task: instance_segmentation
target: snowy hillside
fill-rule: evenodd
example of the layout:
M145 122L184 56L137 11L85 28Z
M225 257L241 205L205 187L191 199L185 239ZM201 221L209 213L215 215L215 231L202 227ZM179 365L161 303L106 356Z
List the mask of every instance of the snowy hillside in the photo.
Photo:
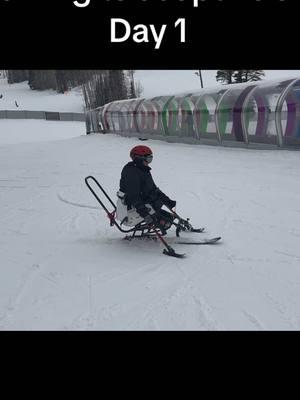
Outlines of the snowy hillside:
M162 254L162 247L156 243L133 243L122 241L122 234L110 227L107 218L85 186L84 178L92 173L113 197L118 187L121 168L128 160L129 150L140 141L113 135L85 135L84 123L77 123L73 130L74 137L70 139L71 123L51 122L56 129L50 132L31 121L31 143L16 143L23 140L14 127L14 137L9 144L6 133L0 129L0 330L300 330L300 252L299 248L300 190L298 182L300 172L299 153L290 151L264 151L172 144L150 140L146 143L154 150L153 174L158 186L178 202L177 212L184 217L190 217L194 226L207 226L207 232L200 237L222 235L222 244L214 246L174 246L178 251L187 253L187 258L182 260L168 257ZM169 240L176 235L173 231L168 234ZM53 131L64 141L52 136Z
M64 94L58 94L55 90L38 91L30 89L27 82L25 82L14 84L8 84L6 79L0 79L0 110L25 110L48 111L71 112L84 112L84 101L81 90L80 88L76 88Z

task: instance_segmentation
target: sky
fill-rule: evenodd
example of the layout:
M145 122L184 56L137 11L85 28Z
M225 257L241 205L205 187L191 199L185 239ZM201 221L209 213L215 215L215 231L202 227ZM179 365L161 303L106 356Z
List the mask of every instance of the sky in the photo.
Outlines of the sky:
M194 91L201 88L199 76L195 74L196 70L136 70L136 79L140 81L144 89L142 96L145 97L151 97L159 95L178 93L188 91ZM271 80L272 79L294 77L300 76L300 70L264 70L265 74L265 79ZM220 85L215 79L217 70L202 70L202 74L204 87L210 87Z

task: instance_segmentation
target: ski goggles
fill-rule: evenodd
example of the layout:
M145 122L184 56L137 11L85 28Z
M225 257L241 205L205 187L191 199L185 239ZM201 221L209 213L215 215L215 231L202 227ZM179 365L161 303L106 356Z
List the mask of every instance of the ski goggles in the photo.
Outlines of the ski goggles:
M153 159L153 155L151 154L149 155L147 155L142 158L149 164L151 163Z

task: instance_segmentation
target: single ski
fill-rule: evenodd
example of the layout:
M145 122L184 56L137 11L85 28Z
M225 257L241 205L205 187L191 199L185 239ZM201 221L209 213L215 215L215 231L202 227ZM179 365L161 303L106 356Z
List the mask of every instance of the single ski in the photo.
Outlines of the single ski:
M190 224L188 225L184 225L186 226L181 225L177 225L176 232L176 236L179 237L181 232L192 233L201 233L205 232L205 228L204 227L196 229L197 228L193 228Z
M192 228L189 232L199 233L203 233L205 230L204 226L203 228L196 229Z
M216 238L212 238L200 240L195 241L183 240L179 240L175 242L172 243L177 244L195 245L207 245L214 244L218 243L221 239L221 237L214 237Z

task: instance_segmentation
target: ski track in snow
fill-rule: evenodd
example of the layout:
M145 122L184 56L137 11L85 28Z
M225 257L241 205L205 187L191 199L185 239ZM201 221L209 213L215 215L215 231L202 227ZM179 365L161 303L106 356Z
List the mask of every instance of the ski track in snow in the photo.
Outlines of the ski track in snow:
M253 326L255 330L263 330L265 329L263 324L258 320L256 316L250 313L246 310L243 310L243 313L245 316Z
M30 285L33 281L36 275L40 273L41 266L38 264L34 264L29 267L24 275L18 288L15 294L9 298L8 303L5 307L4 315L0 319L0 329L8 329L14 313L20 304L22 297Z
M158 297L155 302L150 303L142 315L131 324L131 329L170 329L173 322L175 327L180 330L216 330L221 329L219 325L213 318L211 314L211 309L204 297L196 293L194 288L188 281L187 283L180 285L173 290L171 294L162 297ZM187 312L189 315L189 321L192 321L192 324L185 322Z
M269 293L265 293L266 298L268 299L274 308L279 314L281 319L282 319L286 322L290 329L295 330L299 330L300 326L300 321L299 317L297 318L288 308L288 307L278 300L272 295Z
M210 312L210 308L204 298L195 293L190 294L195 291L190 281L175 287L170 294L161 296L161 295L154 296L146 308L142 307L142 312L137 312L138 317L133 319L128 325L126 329L132 329L136 330L145 329L166 329L170 328L163 322L167 318L177 322L178 329L182 329L187 310L193 310L194 321L192 329L209 330L213 330L219 328L219 324L213 319ZM97 314L101 316L102 324L109 326L124 315L124 307L117 304L110 305L94 312L92 318L81 315L71 324L71 330L73 327L84 329L90 328L96 324L97 318ZM164 268L164 263L160 262L154 265L152 264L145 264L138 269L139 274L147 278L151 273L152 279L147 279L146 288L149 291L155 284L160 271ZM119 273L110 277L106 276L103 285L107 286L113 283L130 281L131 276L137 277L137 270L124 273ZM180 276L184 276L180 263L178 263ZM140 305L135 303L134 308L139 309ZM185 307L181 313L178 309ZM101 280L105 277L101 276Z
M99 206L97 207L89 205L83 204L80 203L67 200L59 193L58 192L57 196L59 200L67 204L75 206L75 207L86 208L100 210L102 209Z

